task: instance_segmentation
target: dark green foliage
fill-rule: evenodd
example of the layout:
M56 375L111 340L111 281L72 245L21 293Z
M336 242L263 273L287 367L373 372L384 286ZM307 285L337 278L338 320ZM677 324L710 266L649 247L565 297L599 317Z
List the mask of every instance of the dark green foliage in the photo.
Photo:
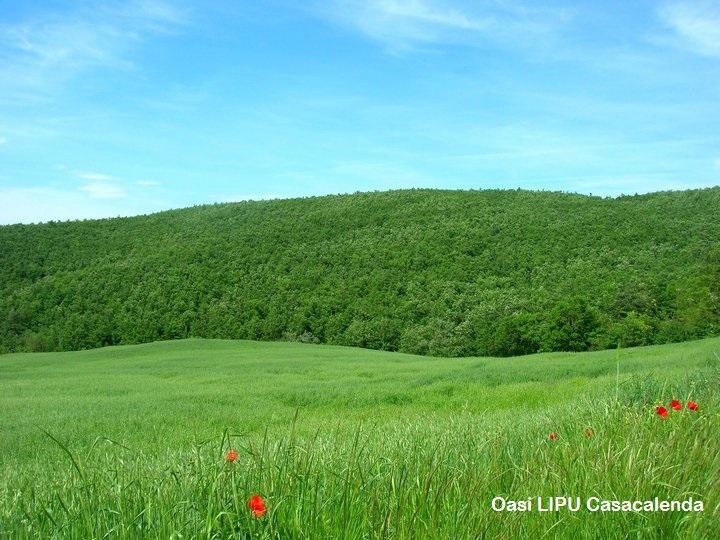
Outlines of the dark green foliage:
M566 351L584 351L590 348L592 338L598 327L598 319L594 308L590 307L585 299L581 297L572 297L560 301L551 311L548 317L548 327L544 337L545 350Z
M331 343L443 356L524 354L542 350L585 350L686 340L720 334L720 188L613 198L547 192L415 190L204 206L132 218L0 227L0 350L64 350L189 337L278 340Z
M533 353L538 351L541 343L538 328L539 317L534 314L522 313L500 319L494 334L494 339L488 343L488 354L495 356L513 355L514 356Z

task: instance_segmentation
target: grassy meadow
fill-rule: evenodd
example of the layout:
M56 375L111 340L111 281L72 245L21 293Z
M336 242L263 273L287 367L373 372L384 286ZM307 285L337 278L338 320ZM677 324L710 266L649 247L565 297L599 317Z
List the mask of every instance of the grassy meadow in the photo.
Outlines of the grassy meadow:
M587 538L719 538L720 530L720 338L678 344L582 353L550 353L510 358L435 358L326 345L212 340L185 340L72 352L0 355L0 537L83 538ZM704 501L704 512L590 512L583 503L590 496L611 500L692 499ZM494 496L517 500L558 495L579 496L584 506L577 512L494 512L490 504ZM698 401L699 411L672 411L662 420L654 408L673 399ZM245 503L255 493L266 500L267 514L253 518ZM234 463L225 462L225 453L232 448L240 455Z

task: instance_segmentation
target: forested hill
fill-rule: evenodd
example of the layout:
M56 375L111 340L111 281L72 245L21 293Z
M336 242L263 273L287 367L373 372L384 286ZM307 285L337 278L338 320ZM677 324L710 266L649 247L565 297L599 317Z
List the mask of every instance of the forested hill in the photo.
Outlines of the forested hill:
M139 217L0 227L0 350L65 350L189 337L312 341L445 356L522 354L542 350L579 350L669 342L720 334L720 188L609 198L549 192L415 190L203 206Z

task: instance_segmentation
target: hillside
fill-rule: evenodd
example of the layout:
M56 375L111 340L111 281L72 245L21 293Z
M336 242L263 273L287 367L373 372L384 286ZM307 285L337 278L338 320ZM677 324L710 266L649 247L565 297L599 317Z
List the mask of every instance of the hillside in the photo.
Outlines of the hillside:
M131 218L0 227L0 351L70 350L189 337L309 341L442 356L509 355L558 350L576 351L679 341L720 334L720 188L609 198L549 192L415 190L203 206Z
M717 538L720 531L720 419L717 389L720 382L720 337L678 344L586 353L550 353L517 358L434 358L334 346L218 340L186 340L70 352L2 355L0 366L0 538L472 538L540 538L550 530L558 538ZM704 512L596 512L585 509L585 496L607 500L698 500L704 502ZM584 498L579 512L492 512L491 501L498 496L519 500L557 495ZM246 509L249 494L261 494L267 502L267 515L257 521ZM665 419L655 412L661 403L671 410ZM239 453L235 463L225 462L229 448ZM681 400L679 411L669 406L672 399Z

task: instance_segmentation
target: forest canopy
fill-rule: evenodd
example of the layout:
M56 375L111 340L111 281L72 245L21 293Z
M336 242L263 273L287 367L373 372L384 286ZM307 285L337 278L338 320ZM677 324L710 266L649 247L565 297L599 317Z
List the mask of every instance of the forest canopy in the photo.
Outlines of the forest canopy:
M720 334L720 187L609 198L565 193L516 190L449 191L421 189L201 206L137 217L0 227L0 352L71 350L190 337L310 341L441 356L514 355L545 351L577 351L673 342Z

